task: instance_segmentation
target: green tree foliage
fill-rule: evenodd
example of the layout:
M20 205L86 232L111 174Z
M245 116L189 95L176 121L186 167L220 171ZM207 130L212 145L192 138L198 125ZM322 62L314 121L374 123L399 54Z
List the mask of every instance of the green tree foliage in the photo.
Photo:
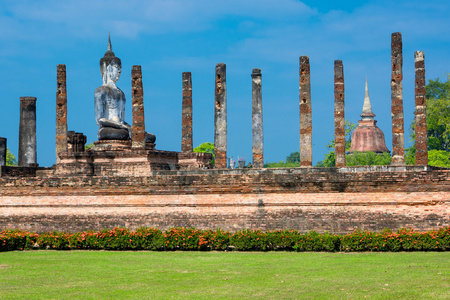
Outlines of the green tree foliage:
M297 150L296 152L292 152L287 158L286 156L286 163L300 163L300 154Z
M335 167L335 150L334 152L335 144L335 140L331 140L326 146L330 151L329 153L325 154L325 156L323 160L318 162L315 167ZM351 146L351 140L353 131L354 131L358 125L348 120L345 120L345 147L346 151L349 151Z
M318 162L316 165L316 167L335 167L335 151L333 150L326 154L323 160Z
M17 166L18 163L17 162L16 158L12 152L11 152L9 148L7 148L6 159L6 165L9 166Z
M442 83L438 77L436 80L429 80L429 82L426 86L426 99L449 99L450 97L450 73L448 73L447 76L447 81Z
M391 161L391 155L387 152L380 154L371 151L363 152L359 152L355 151L352 155L346 155L346 165L349 166L360 166L383 165L390 165Z
M446 159L450 150L450 74L448 74L446 82L441 82L439 78L435 80L430 80L426 87L427 122L427 127L429 158L429 165L436 166L443 166L448 164L448 159ZM415 164L415 145L406 149L405 159L407 164ZM414 119L410 127L410 139L415 143L415 122Z
M267 163L263 166L266 168L285 168L300 167L300 154L297 150L297 152L293 152L289 154L290 155L286 157L286 161L281 161L277 162Z
M428 153L429 165L433 166L450 168L450 152L442 150L430 150Z
M196 153L212 153L213 157L212 162L213 165L215 162L215 148L214 143L207 142L203 142L205 143L202 143L198 146L193 149L193 152Z

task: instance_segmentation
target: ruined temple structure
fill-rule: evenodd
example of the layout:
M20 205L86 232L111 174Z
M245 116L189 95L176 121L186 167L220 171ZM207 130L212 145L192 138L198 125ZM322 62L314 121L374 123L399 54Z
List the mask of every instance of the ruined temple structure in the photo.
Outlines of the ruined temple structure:
M390 152L386 146L385 141L384 133L376 125L377 121L374 119L375 115L372 110L368 88L367 79L366 77L365 90L365 94L363 107L362 114L360 115L362 119L358 121L358 126L354 131L352 135L352 140L351 147L348 153L351 154L356 151L361 152L371 151L377 153Z
M56 165L49 168L38 167L36 160L36 97L21 97L20 167L0 166L0 229L19 229L41 232L57 230L68 232L108 229L119 226L134 229L145 226L166 229L173 227L191 227L235 231L245 229L275 230L294 229L304 232L315 230L319 232L348 233L358 229L376 231L409 227L419 230L429 230L450 225L450 169L427 166L426 138L426 118L424 52L416 52L416 109L417 151L416 166L404 166L403 152L402 44L400 32L392 35L392 89L393 165L387 166L345 167L345 99L343 62L336 59L334 89L337 168L312 168L312 105L310 79L310 62L308 56L300 56L299 81L300 136L300 168L263 169L263 142L261 69L252 69L252 115L254 168L226 169L227 137L227 103L226 66L222 63L216 65L214 98L216 165L210 170L211 153L192 153L192 85L190 72L182 73L182 152L156 150L156 136L146 131L144 113L144 90L141 66L131 67L133 121L131 126L124 120L125 96L115 84L120 78L121 60L113 53L110 40L104 57L100 61L103 83L95 92L95 115L99 130L93 147L85 151L86 135L67 130L66 65L57 65L56 120L56 146L58 158ZM372 110L366 81L366 91L361 119L353 135L351 151L387 152L383 134L376 124ZM6 140L0 138L0 160L4 161Z
M145 131L144 104L144 96L141 65L133 65L131 74L132 84L132 103L133 127L126 123L124 119L125 113L125 94L115 86L120 77L121 61L113 52L110 38L109 37L107 51L100 61L100 67L104 84L95 90L95 111L96 121L99 126L98 139L89 151L84 151L84 146L86 139L82 134L71 132L66 138L70 146L68 151L59 151L56 167L51 171L47 171L47 176L94 176L142 176L149 175L152 170L170 170L207 168L212 158L211 154L195 153L189 151L179 152L156 150L155 146L156 136ZM63 78L58 65L57 115L64 115L68 113L59 111L67 108L60 105L62 94L66 97L65 91L59 92L60 88L65 86L65 71ZM64 123L66 119L60 118L56 120L58 127L64 128L64 124L60 125L58 122ZM57 149L68 149L67 145L63 147L59 146L61 139L57 137Z

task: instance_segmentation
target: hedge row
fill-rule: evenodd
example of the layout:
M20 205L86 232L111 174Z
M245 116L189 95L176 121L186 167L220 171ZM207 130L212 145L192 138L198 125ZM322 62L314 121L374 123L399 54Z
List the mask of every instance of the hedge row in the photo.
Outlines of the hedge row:
M280 230L263 232L259 230L244 230L233 233L221 230L201 230L193 228L174 228L164 231L152 228L140 228L135 231L131 231L125 228L117 228L97 232L91 231L75 233L53 232L38 234L20 230L5 230L0 232L0 251L40 249L69 250L75 249L96 250L143 250L166 251L180 250L185 251L235 250L240 251L272 251L276 250L289 251L389 251L450 251L450 246L450 226L426 232L418 232L411 229L401 229L396 232L387 229L380 233L357 230L350 234L340 235L312 231L304 234L294 230Z

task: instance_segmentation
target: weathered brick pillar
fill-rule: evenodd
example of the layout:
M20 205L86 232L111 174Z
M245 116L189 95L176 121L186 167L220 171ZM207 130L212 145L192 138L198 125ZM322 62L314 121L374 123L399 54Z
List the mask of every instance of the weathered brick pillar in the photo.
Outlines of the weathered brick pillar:
M335 73L334 82L335 108L334 116L335 120L335 163L336 167L345 167L346 163L345 154L345 96L344 81L343 64L341 60L335 60L334 65L334 75Z
M36 105L37 97L20 97L20 113L19 136L19 147L18 162L18 166L37 166L37 153L36 130Z
M426 114L426 92L425 71L424 52L420 51L416 51L415 54L415 131L416 139L415 143L416 151L415 155L416 165L428 165L427 133Z
M193 120L192 115L193 111L192 102L192 89L191 72L183 72L182 75L182 131L181 152L193 152Z
M261 78L261 69L254 68L251 75L252 79L252 133L253 155L253 168L264 168L264 161L263 154L264 150L263 127L262 103Z
M2 137L0 137L0 166L4 166L6 165L7 147L7 139Z
M214 142L215 146L215 168L227 168L227 106L226 77L226 66L223 62L216 65L215 74L215 138Z
M397 32L392 34L391 45L391 63L392 67L391 86L391 104L392 126L392 165L405 165L404 148L404 125L403 102L403 97L402 78L403 80L402 67L403 62L402 53L402 40L401 33Z
M56 146L56 163L60 163L59 153L66 152L68 151L67 138L67 102L66 79L66 66L63 64L59 64L57 67L57 81L56 104L56 134L55 138Z
M299 73L300 77L299 81L300 115L300 166L312 167L312 124L311 101L310 74L310 67L309 60L308 56L300 56L300 66Z
M143 88L141 66L135 64L132 68L132 75L131 73L132 81L132 114L133 118L132 135L132 148L140 148L145 149L145 122L144 113L143 92Z

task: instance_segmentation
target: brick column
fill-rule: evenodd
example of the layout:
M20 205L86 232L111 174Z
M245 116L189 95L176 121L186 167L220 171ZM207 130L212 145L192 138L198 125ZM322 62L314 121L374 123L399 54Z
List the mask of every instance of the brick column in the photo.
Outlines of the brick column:
M181 152L193 152L193 122L192 115L193 111L192 102L192 89L191 72L183 72L182 75L182 131Z
M311 102L310 75L310 67L309 60L308 56L300 56L299 82L300 114L300 166L312 167L312 125Z
M427 133L426 112L426 92L425 71L424 52L420 51L416 51L415 54L415 130L416 140L415 144L416 150L415 156L416 160L415 165L428 165Z
M36 131L36 105L37 97L20 97L20 113L19 136L19 147L18 162L18 166L37 166L37 154Z
M405 165L404 148L404 125L403 102L403 97L402 78L403 80L402 67L403 62L402 53L402 40L401 33L397 32L392 34L391 45L391 63L392 67L391 86L391 104L392 126L392 160L391 165Z
M335 60L334 65L334 75L335 73L334 82L335 108L334 116L335 120L335 163L336 167L345 167L346 163L345 154L345 94L344 81L343 64L341 60Z
M57 81L56 104L56 134L55 139L56 147L56 163L60 163L59 153L66 152L68 151L67 138L67 102L66 79L66 66L63 64L59 64L57 67Z
M264 150L263 127L262 103L261 80L261 69L254 68L251 75L252 79L252 127L253 161L253 168L264 168L264 161L263 154Z
M135 64L132 68L132 75L131 73L132 80L132 114L133 118L132 135L132 148L138 148L145 149L145 122L144 113L143 92L143 88L141 66Z
M227 166L227 108L226 104L227 100L226 85L226 66L223 62L216 65L215 74L215 138L214 142L215 146L215 168L226 168Z
M2 137L0 137L0 166L4 166L6 165L7 147L7 139Z

